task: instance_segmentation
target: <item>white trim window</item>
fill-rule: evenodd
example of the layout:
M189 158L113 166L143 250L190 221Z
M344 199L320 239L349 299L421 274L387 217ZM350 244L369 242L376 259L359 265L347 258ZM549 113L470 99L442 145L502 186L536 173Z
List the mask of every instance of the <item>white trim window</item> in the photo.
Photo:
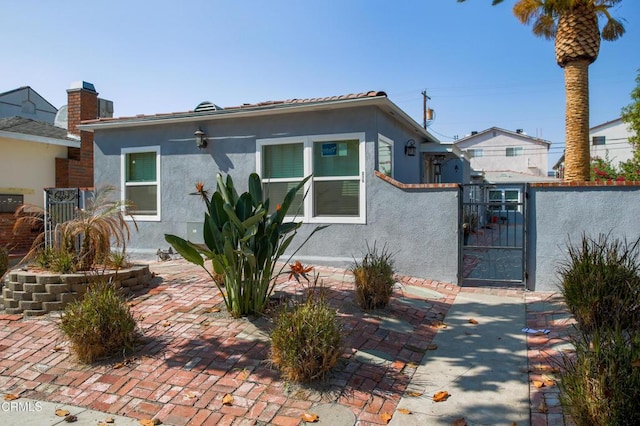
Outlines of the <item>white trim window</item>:
M160 146L145 146L147 147L121 148L121 194L123 201L127 200L133 204L128 211L136 221L160 221L160 160Z
M522 212L520 205L521 201L521 193L519 189L511 188L507 188L503 189L489 189L489 209L492 211L498 211L502 212L511 211L515 211Z
M524 154L524 150L522 146L517 146L519 147L507 147L505 152L506 156L506 157L510 157L521 156Z
M385 136L378 134L377 155L377 170L385 175L394 178L393 161L393 141Z
M366 204L364 179L365 145L364 133L341 134L265 139L258 139L256 153L256 170L262 179L265 196L271 201L270 209L274 211L279 200L283 200L286 193L306 176L313 175L289 208L289 213L309 223L366 223Z

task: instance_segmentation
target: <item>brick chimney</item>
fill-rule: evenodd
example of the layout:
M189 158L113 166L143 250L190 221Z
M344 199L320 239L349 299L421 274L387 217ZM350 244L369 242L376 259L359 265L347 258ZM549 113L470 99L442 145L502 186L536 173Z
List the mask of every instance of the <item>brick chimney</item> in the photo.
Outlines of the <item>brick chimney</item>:
M81 143L81 148L68 148L67 159L56 158L56 187L60 188L67 187L93 188L93 133L76 129L81 121L98 118L98 95L93 84L82 81L72 83L68 91L67 118L68 124L67 128L70 135L78 137Z

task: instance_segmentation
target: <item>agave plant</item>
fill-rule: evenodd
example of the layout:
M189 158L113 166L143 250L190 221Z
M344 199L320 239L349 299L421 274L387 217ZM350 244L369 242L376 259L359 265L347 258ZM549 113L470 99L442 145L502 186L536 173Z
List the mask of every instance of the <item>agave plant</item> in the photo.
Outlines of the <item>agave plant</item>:
M202 267L209 275L221 293L228 311L236 317L261 313L266 305L275 285L274 273L277 260L282 256L291 243L302 222L284 221L296 194L301 190L310 177L304 179L287 193L282 203L278 205L274 212L269 214L269 199L263 199L261 178L254 172L248 179L248 192L238 195L231 176L227 176L226 183L221 174L217 174L217 188L210 198L204 197L207 209L204 222L204 245L195 244L175 235L165 234L165 239L181 255L188 261ZM215 279L214 274L223 275L224 288L219 284L220 280ZM205 258L212 262L213 272L205 266ZM321 226L316 228L302 244L306 242L314 233L325 227Z

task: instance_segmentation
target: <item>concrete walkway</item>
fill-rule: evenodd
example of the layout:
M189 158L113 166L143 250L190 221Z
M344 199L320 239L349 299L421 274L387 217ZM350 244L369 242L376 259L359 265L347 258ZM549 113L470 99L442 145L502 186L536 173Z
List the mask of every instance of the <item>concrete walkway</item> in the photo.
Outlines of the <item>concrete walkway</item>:
M445 322L446 328L441 329L432 342L438 349L427 352L414 375L405 395L399 403L395 414L389 425L451 425L454 420L464 418L467 425L481 425L512 424L525 425L529 423L529 387L528 383L526 338L520 329L525 322L525 307L523 296L513 297L461 292L457 296L447 315ZM434 402L433 395L440 391L447 391L450 395L444 402ZM410 410L412 415L402 415L402 409ZM407 395L421 395L416 397Z

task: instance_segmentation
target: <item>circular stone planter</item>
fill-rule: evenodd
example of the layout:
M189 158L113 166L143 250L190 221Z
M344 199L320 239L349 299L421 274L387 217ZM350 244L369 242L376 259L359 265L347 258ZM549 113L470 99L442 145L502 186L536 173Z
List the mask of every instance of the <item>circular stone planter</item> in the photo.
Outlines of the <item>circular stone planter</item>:
M90 272L83 274L55 274L48 272L13 270L8 272L2 290L1 300L7 314L24 314L24 316L38 316L50 312L64 309L66 304L83 296L91 283L100 280L111 281L116 288L121 288L125 294L142 289L152 278L148 265L135 265L131 267L115 271L105 271L98 274Z

